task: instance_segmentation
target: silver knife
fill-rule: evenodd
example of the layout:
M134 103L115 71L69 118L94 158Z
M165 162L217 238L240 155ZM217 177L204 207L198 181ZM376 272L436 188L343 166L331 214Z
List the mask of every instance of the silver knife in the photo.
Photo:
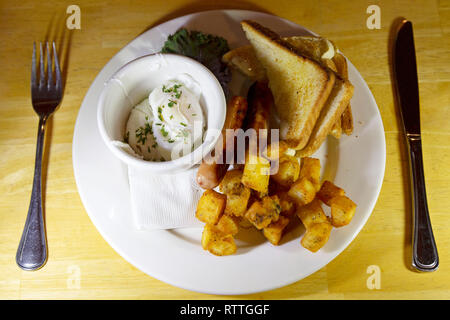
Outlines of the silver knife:
M400 24L396 34L395 41L393 47L393 70L398 102L400 108L404 131L410 156L410 167L412 198L413 222L412 266L419 271L433 271L437 269L439 264L438 254L429 215L426 194L423 165L421 140L420 121L419 95L416 62L412 23L404 19Z

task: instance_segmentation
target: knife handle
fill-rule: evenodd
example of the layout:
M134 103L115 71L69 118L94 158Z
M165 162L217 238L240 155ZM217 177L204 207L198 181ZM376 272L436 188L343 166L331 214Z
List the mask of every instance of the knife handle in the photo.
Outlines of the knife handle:
M419 135L412 135L407 137L410 160L412 195L412 207L414 216L413 221L413 245L412 266L419 271L434 271L438 268L439 262L438 254L430 220L427 202L423 165L421 139Z

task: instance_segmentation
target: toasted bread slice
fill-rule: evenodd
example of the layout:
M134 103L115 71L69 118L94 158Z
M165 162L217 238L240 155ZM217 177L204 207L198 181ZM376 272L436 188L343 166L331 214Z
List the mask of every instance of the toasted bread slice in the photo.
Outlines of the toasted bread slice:
M254 81L263 81L267 79L266 74L264 68L257 58L254 50L251 45L246 45L229 51L223 55L222 60L224 62L229 66L237 70Z
M352 114L351 105L349 104L342 114L341 117L341 123L342 131L347 135L351 135L353 131L353 119ZM335 63L338 73L343 79L348 80L348 67L346 58L342 54L338 53L333 57L333 62Z
M293 36L282 38L303 52L303 54L321 62L328 67L339 74L343 79L348 80L348 75L347 62L345 58L338 50L334 43L324 38L319 37L299 36ZM253 80L258 81L266 79L265 69L258 60L254 51L251 45L247 45L229 51L222 57L223 61L246 76ZM339 139L342 132L350 136L353 130L353 119L350 103L342 114L340 119L334 124L330 134Z
M285 38L284 39L299 49L303 53L315 60L322 63L326 66L331 69L339 75L341 75L340 70L335 60L336 55L343 57L337 50L336 46L332 42L325 38L318 37L296 36ZM337 121L333 125L329 133L338 139L341 137L342 130L341 117L338 117ZM340 69L344 67L344 65L340 59L338 59ZM339 86L341 85L335 82L335 86ZM332 89L336 91L338 89Z
M302 36L293 36L291 37L285 37L282 39L288 42L301 51L304 55L324 64L324 65L341 75L334 61L337 54L337 48L332 42L322 37ZM247 45L231 50L224 55L222 59L226 63L231 67L237 70L251 79L257 81L263 81L266 77L264 68L258 60L254 51L251 45ZM349 116L344 117L344 113L336 122L329 133L339 140L342 132L341 120L343 122L349 120ZM338 60L340 67L344 66L341 60ZM349 111L351 116L351 111L347 107L346 111Z
M337 51L337 49L334 43L325 38L320 37L304 36L293 36L284 38L282 39L288 42L299 50L300 50L301 54L306 56L313 60L320 63L336 72L338 71L336 65L332 59Z
M336 122L339 121L344 110L348 105L351 98L352 98L354 89L352 84L347 80L337 78L335 84L326 104L322 110L307 144L302 150L296 152L298 156L307 157L313 154L321 145L331 131Z
M288 143L291 148L298 150L303 149L308 141L317 119L332 90L336 78L334 72L315 61L301 54L301 52L288 42L280 38L277 34L253 21L242 21L241 25L256 54L258 59L264 67L275 102L275 106L281 121L280 130L280 137Z
M336 66L332 58L337 49L333 43L325 38L305 36L293 36L281 38L301 51L303 55L312 58L313 60L320 61L329 68L336 72L338 71ZM266 79L266 74L264 68L257 58L254 50L251 45L247 45L228 51L221 59L231 67L237 70L254 81L262 81Z

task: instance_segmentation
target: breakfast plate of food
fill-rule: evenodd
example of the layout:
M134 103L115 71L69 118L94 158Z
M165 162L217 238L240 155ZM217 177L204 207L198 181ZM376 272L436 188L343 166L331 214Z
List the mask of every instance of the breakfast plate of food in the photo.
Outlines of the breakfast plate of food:
M81 199L92 222L107 242L125 259L148 275L173 285L195 291L214 294L249 294L278 288L300 280L324 267L344 250L358 234L372 213L380 191L384 175L386 152L384 131L378 107L364 79L331 39L326 39L290 21L265 13L241 10L217 10L196 13L174 19L149 29L130 42L103 67L86 94L76 122L73 141L73 161L75 178Z

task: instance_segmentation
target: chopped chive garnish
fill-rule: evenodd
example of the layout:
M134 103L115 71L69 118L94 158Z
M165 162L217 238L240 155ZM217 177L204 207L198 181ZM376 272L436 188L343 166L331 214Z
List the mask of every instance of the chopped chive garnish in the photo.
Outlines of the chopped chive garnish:
M168 132L166 131L164 126L162 126L162 128L160 130L163 136L166 137L168 136Z
M162 116L162 108L160 105L158 108L158 116L159 120L164 121L163 117Z
M180 122L181 125L186 127L188 125L182 122Z
M153 134L152 129L149 124L150 123L146 123L145 126L146 127L140 127L136 129L135 133L136 139L137 137L137 142L142 144L143 145L144 145L147 139L147 137L148 133L149 133Z

